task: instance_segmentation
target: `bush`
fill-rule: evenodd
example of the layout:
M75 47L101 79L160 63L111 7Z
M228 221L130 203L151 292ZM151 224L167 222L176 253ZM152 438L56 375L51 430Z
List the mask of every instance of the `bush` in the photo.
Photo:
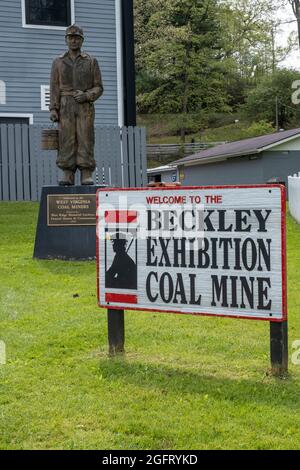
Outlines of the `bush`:
M264 135L270 134L276 131L272 124L263 120L262 120L258 122L253 122L250 127L246 130L246 132L249 138Z

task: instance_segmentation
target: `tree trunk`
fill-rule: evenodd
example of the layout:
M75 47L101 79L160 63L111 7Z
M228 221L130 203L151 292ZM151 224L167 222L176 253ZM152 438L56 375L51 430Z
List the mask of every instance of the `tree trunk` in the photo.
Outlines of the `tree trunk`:
M298 28L298 33L299 47L300 49L300 0L289 0L292 6L294 14L297 20Z
M299 18L297 19L298 29L298 33L299 47L300 49L300 10L299 12Z

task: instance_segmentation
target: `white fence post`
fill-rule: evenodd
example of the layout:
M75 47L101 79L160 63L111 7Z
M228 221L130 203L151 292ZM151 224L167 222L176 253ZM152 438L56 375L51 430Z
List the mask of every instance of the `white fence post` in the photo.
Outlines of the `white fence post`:
M289 200L289 206L290 212L293 218L300 224L300 173L299 171L298 175L291 176L288 178Z

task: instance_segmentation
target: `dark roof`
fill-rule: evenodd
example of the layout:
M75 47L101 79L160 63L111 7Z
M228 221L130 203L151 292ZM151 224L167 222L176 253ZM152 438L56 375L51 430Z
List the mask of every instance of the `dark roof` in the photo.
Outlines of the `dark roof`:
M259 153L266 147L278 144L282 141L299 134L300 136L300 128L290 130L248 139L222 144L186 157L176 161L175 164L183 164L191 162L202 161L208 159L220 157L228 158Z

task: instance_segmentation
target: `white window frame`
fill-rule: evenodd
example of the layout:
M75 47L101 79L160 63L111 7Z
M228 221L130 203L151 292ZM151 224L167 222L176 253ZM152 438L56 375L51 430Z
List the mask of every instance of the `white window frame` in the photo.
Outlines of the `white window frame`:
M49 107L46 104L46 93L48 90L49 94L49 98L50 96L50 85L41 85L41 110L44 111L49 111Z
M0 105L6 105L6 83L2 80L0 80Z
M27 114L9 113L0 113L0 117L4 117L19 118L27 118L29 119L29 123L31 126L34 122L33 114Z
M41 25L37 25L27 24L26 21L26 9L25 0L21 0L22 14L22 26L25 28L41 29L48 30L63 30L65 31L67 27L57 26ZM76 23L75 22L75 0L70 0L71 8L71 25Z

